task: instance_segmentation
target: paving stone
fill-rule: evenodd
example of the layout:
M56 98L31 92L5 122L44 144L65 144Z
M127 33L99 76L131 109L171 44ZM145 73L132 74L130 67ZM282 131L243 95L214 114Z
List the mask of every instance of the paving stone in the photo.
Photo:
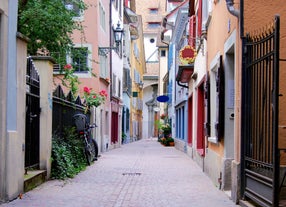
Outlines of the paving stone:
M74 178L66 181L50 180L31 191L24 194L22 199L17 199L8 203L0 205L0 207L106 207L190 207L194 206L199 207L229 207L236 206L224 192L220 191L202 171L194 161L184 153L177 150L173 147L164 147L154 139L144 139L139 141L124 145L120 148L109 151L103 154L98 161Z

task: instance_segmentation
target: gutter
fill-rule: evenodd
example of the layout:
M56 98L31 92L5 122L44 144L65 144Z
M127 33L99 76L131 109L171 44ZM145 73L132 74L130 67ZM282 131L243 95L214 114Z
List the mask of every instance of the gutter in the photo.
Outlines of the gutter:
M233 0L226 0L226 5L229 12L231 14L234 16L238 17L238 19L240 15L240 11L239 10L234 8L234 4Z

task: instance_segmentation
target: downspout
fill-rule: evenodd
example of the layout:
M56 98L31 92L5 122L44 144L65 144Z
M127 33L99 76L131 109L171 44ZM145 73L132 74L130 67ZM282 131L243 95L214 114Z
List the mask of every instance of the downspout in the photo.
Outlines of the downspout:
M234 8L234 4L233 0L226 0L226 5L229 12L231 14L239 18L240 14L239 10Z
M112 98L113 90L112 92L113 85L112 87L113 83L112 77L113 79L112 71L113 73L112 66L112 51L111 49L109 53L110 69L110 75L109 73L110 77L109 76L110 80L110 86L109 84L110 90L110 103L112 102ZM112 25L112 1L110 1L109 6L109 24L110 28L108 29L110 29L109 34L109 44L110 46L108 47L111 47L112 41L112 28L113 30Z
M182 87L186 88L190 88L186 85L184 85L178 80L177 80L177 84Z

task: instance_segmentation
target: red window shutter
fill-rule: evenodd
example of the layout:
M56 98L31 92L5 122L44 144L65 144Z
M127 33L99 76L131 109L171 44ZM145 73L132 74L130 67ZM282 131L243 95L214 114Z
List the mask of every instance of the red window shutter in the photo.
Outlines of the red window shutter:
M197 29L197 36L200 37L202 33L202 0L199 0L199 2L197 14L198 17L197 22L198 22Z
M197 16L193 15L190 17L189 32L189 41L188 41L190 46L195 47L196 31L196 17Z

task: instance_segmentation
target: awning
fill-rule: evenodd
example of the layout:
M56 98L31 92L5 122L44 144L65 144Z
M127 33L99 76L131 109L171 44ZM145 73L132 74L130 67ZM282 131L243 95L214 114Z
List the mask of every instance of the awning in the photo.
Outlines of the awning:
M176 77L176 81L178 81L182 83L187 83L189 82L194 71L194 65L193 63L188 65L179 66L179 69Z

